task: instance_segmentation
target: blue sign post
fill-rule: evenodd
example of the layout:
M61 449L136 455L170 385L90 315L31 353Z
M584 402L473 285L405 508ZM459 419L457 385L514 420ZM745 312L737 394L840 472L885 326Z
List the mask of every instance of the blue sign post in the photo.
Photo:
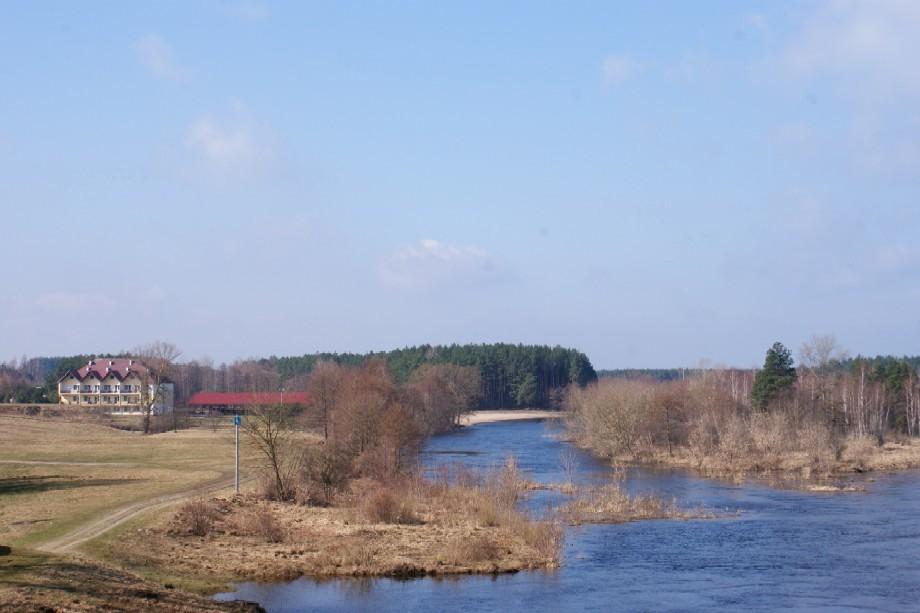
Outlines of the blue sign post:
M236 449L235 458L235 490L238 494L240 490L240 472L239 467L240 467L239 444L239 432L242 421L242 416L237 414L233 416L233 421L235 428L235 445Z

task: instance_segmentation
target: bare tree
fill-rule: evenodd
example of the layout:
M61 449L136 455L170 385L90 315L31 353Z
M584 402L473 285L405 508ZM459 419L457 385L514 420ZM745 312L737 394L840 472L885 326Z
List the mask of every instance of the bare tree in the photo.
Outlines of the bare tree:
M313 405L318 409L323 426L324 440L329 440L330 417L335 407L336 397L343 382L343 369L339 364L329 361L321 360L316 363L309 377L308 389Z
M801 345L799 353L800 364L808 368L819 370L825 369L831 362L846 359L847 355L846 350L841 347L833 335L817 335Z
M466 367L449 364L425 364L413 373L407 386L407 390L416 402L415 413L429 434L447 431L457 426L463 413L470 410L480 395L480 373L477 367Z
M302 463L302 456L293 439L294 429L290 411L278 405L256 407L248 411L243 421L243 428L248 438L257 449L265 463L265 467L270 476L275 496L278 500L289 500L294 494L293 481Z
M159 341L155 341L137 348L134 353L136 357L144 365L136 373L141 383L139 392L143 417L143 430L145 434L150 432L151 417L156 406L171 400L170 396L174 393L172 387L167 385L170 381L175 365L175 360L182 354L175 344Z
M560 464L567 483L570 486L574 485L574 480L579 464L577 455L573 449L567 446L560 451Z

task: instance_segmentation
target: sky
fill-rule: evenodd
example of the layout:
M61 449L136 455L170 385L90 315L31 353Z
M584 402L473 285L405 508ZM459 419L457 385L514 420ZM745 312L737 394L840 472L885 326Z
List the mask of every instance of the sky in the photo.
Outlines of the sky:
M0 252L5 279L0 288L0 358L120 351L157 339L177 343L186 359L381 350L424 343L511 342L570 346L584 350L597 368L694 366L700 363L753 367L775 340L795 349L814 335L832 334L853 354L920 354L920 2L877 0L862 2L297 2L190 0L179 2L8 2L0 6Z

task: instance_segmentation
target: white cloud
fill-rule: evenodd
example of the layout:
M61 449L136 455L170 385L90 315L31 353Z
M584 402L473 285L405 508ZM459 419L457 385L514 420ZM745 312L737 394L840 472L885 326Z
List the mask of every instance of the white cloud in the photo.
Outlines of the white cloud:
M458 246L431 239L424 239L415 244L401 248L383 261L379 268L379 277L382 283L391 287L403 289L420 289L438 287L452 287L478 285L495 281L499 277L495 261L486 250L475 246Z
M193 122L186 132L185 145L205 171L219 178L249 177L263 173L272 167L277 157L277 145L272 129L254 119L242 105L235 105L231 113L225 117L204 116Z
M915 0L874 0L870 2L827 1L788 47L784 59L786 67L794 74L804 76L824 74L846 79L850 88L862 96L901 93L920 94L920 72L916 68L916 61L920 54L920 3Z
M618 85L641 73L643 69L642 65L634 61L627 55L619 55L613 54L605 57L602 63L602 81L605 87L609 87Z
M177 62L169 45L160 37L154 34L146 34L135 41L133 46L148 70L156 77L160 79L181 82L191 79L191 72L186 68Z

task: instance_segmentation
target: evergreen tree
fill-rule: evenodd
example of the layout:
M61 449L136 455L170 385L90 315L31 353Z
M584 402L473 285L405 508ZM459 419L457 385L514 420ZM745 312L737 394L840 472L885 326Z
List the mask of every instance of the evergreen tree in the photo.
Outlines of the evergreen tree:
M751 394L752 402L755 407L762 409L766 408L770 402L794 385L797 379L797 375L790 352L781 342L775 342L767 352L763 369L757 372L754 381Z
M522 407L531 407L535 406L538 400L538 390L536 377L531 373L527 373L521 382L518 387L516 396L517 406Z

